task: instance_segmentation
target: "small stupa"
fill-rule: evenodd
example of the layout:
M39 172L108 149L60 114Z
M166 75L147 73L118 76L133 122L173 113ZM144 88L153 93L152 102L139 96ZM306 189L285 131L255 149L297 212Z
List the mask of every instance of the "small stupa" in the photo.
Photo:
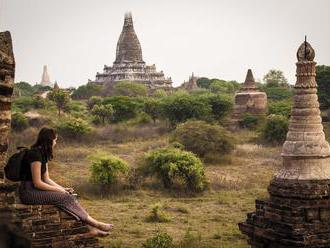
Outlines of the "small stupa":
M232 129L236 129L242 116L242 114L246 113L250 113L256 115L265 115L267 108L267 96L265 92L259 91L255 83L254 77L251 69L248 69L245 81L243 85L239 91L235 95L235 101L234 108L232 116Z
M197 84L198 77L194 75L194 74L193 72L191 76L190 76L188 81L184 81L184 83L178 88L184 89L189 91L190 90L194 90L199 89L199 86Z
M288 132L282 150L283 165L270 183L268 190L270 196L269 200L256 200L256 212L249 213L245 222L239 224L240 230L249 237L248 243L253 247L292 248L297 247L320 248L330 247L330 149L329 144L325 139L317 94L316 72L314 59L315 54L311 45L305 40L297 51L296 75L297 79L294 89L295 91Z

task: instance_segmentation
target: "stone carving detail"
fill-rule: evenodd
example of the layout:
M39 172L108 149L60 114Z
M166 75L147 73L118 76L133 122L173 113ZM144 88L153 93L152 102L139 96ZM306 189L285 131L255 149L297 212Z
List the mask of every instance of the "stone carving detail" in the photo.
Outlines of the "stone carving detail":
M238 128L238 124L242 114L247 113L258 115L263 115L266 113L267 105L267 96L265 92L259 91L256 85L251 69L249 69L247 73L245 81L240 91L235 94L235 101L233 113L232 118L232 126L231 124L232 129Z
M239 224L240 230L249 237L248 243L253 247L265 247L280 248L295 247L322 248L329 247L330 241L330 231L329 227L330 217L330 152L329 145L325 138L321 121L315 77L314 49L305 41L299 48L297 54L297 81L295 85L295 93L288 133L282 150L283 166L270 183L268 190L270 198L266 200L256 200L256 212L249 213L245 222Z
M97 72L95 81L89 80L89 83L99 84L101 85L105 84L110 90L116 82L123 81L130 81L145 84L149 89L166 88L172 88L172 82L171 78L166 78L162 71L157 71L155 65L147 65L143 60L141 46L133 26L133 20L131 14L129 13L125 15L124 25L117 44L116 55L116 59L112 67L105 65L102 73Z
M0 32L0 181L3 177L3 171L4 163L6 160L6 154L8 147L8 136L10 131L11 111L11 97L13 92L14 84L15 66L15 62L13 53L11 36L9 32Z

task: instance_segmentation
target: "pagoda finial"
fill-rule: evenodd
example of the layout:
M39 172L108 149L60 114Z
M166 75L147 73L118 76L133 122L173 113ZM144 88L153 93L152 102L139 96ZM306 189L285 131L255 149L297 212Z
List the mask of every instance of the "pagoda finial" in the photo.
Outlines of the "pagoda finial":
M302 43L298 49L297 54L297 58L299 62L304 61L313 61L315 57L315 52L311 45L307 42L307 37L305 34L305 39L303 43Z
M133 26L133 21L131 12L126 12L125 15L124 23L124 27Z

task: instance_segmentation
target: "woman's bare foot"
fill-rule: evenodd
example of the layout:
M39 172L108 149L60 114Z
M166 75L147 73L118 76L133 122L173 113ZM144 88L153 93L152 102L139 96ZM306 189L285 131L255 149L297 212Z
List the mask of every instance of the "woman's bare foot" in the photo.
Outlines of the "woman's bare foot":
M103 231L108 232L113 228L113 225L111 224L105 223L98 221L93 218L89 216L87 219L87 223L92 226L97 228Z
M109 235L109 233L107 232L105 232L94 227L90 226L89 225L90 232L93 236L98 237L105 237Z

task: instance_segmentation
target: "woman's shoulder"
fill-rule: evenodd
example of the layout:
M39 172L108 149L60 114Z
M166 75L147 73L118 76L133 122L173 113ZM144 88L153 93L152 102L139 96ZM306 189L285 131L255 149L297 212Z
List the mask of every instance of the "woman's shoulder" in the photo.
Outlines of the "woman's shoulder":
M29 161L29 162L40 161L42 162L42 154L40 148L36 147L33 147L27 151L25 157L25 159Z

